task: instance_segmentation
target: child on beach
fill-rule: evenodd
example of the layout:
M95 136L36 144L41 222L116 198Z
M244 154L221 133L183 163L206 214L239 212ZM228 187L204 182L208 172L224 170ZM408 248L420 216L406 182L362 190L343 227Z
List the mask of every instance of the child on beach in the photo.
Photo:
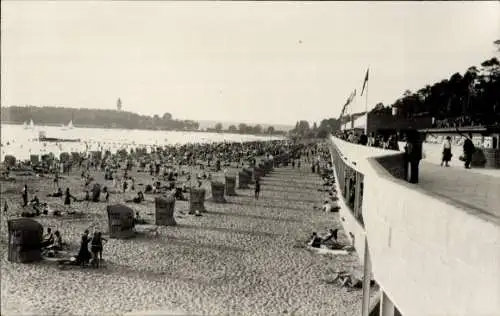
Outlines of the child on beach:
M257 180L255 182L255 199L259 199L260 191L261 189L260 182L261 181Z
M320 248L321 246L322 239L318 236L316 232L313 232L312 235L310 243L310 246L314 248Z

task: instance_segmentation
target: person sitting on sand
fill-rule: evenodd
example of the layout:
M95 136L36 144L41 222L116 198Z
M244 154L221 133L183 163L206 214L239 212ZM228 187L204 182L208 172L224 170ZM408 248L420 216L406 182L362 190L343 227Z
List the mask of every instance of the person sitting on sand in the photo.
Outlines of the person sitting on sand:
M135 217L134 220L135 224L139 224L142 220L142 218L140 216L139 211L136 211Z
M34 206L38 206L40 203L39 199L35 194L34 197L29 203L30 205Z
M318 236L316 232L313 232L312 235L310 243L309 243L311 247L315 248L319 248L321 247L322 239Z
M59 187L56 193L48 194L47 193L47 197L62 197L63 195L62 189L60 188Z
M54 233L54 241L51 247L52 249L57 250L62 250L62 248L63 244L61 235L59 231L57 229Z
M333 239L334 242L337 242L338 234L338 229L331 229L330 228L329 233L325 238L323 238L322 242L325 243L331 241Z
M54 234L53 243L44 248L43 249L43 253L49 257L54 257L57 251L61 251L62 249L63 244L60 232L59 231L55 231Z
M182 190L183 192L182 188L176 188L175 190L174 197L178 200L186 200L184 196Z
M128 203L132 202L138 204L145 200L143 193L141 191L137 192L136 198L135 196L132 200L126 200L127 204Z
M332 205L327 201L329 200L325 200L323 205L322 207L322 211L326 212L327 213L331 212L332 210Z
M54 242L54 236L52 232L50 227L48 227L47 230L47 234L43 236L42 242L41 245L42 248L45 248L53 244Z

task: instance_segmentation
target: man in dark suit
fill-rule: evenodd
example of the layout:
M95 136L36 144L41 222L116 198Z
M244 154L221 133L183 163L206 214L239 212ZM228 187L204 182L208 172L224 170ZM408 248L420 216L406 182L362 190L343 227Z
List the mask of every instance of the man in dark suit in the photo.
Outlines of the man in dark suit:
M465 168L469 169L472 159L472 157L475 151L475 148L474 144L472 140L472 135L470 132L465 140L463 145Z
M361 145L362 145L366 146L368 143L368 137L364 132L360 137L359 142L357 142Z
M422 142L420 133L416 130L412 130L407 133L407 143L405 149L406 156L406 160L410 165L410 173L409 182L414 184L418 183L419 179L419 164L422 157Z

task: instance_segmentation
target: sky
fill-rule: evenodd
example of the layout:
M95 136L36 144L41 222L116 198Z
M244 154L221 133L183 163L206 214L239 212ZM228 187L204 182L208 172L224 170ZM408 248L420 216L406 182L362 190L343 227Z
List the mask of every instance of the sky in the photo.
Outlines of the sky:
M493 41L500 38L500 2L217 2L71 1L67 2L21 1L2 1L1 48L1 106L17 105L62 106L80 108L98 108L115 109L117 97L121 98L124 110L150 115L168 112L175 118L294 125L297 120L319 121L329 117L338 117L347 98L354 89L361 90L366 69L370 68L367 97L358 97L347 112L359 112L380 102L391 104L408 89L414 91L480 63L496 55Z

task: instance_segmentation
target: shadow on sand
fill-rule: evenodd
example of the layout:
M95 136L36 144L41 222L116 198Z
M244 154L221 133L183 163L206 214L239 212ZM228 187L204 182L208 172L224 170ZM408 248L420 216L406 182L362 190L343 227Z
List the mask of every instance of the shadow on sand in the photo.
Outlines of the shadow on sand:
M256 231L252 231L236 229L219 227L211 227L203 226L189 225L184 224L176 226L182 229L206 230L211 231L218 232L234 234L233 233L239 234L243 234L253 236L270 237L274 237L278 235L268 232ZM221 212L221 214L227 214L222 212Z
M286 201L298 202L309 203L313 203L311 204L317 203L321 201L321 199L314 199L300 198L296 198L289 196L284 195L286 194L281 194L277 195L263 195L262 198L263 200ZM289 206L283 203L283 207L285 207L289 208ZM288 195L294 195L294 193L289 192Z
M194 283L207 286L222 285L224 283L217 279L212 280L204 280L185 275L179 275L174 271L156 271L145 265L141 268L118 263L111 261L107 261L105 258L101 268L95 269L89 267L83 268L76 266L66 267L65 271L71 271L71 273L78 272L90 275L93 277L98 277L101 275L108 275L125 276L128 278L139 280L145 280L149 282L161 282L165 279L176 280L184 282ZM57 264L52 266L57 270ZM61 273L60 269L57 273Z
M153 244L159 244L167 246L175 246L202 249L220 251L225 252L229 251L234 252L248 252L245 249L237 247L232 247L232 246L203 243L185 238L181 238L165 235L158 237L154 237L151 235L142 233L138 233L135 237L130 240L140 242L145 242ZM183 227L182 225L178 225L179 229Z
M203 214L210 214L228 216L247 218L261 220L269 220L287 222L300 222L299 220L287 218L270 216L253 215L241 214L237 213L225 212L209 211ZM253 205L253 203L249 203L247 204L238 202L233 204L243 205L246 206ZM269 207L273 207L271 206L266 206ZM282 208L284 207L279 207Z
M241 201L234 201L233 204L247 207L250 206L256 206L266 208L283 209L302 212L307 211L307 208L297 207L292 206L284 204L271 204L265 200L274 200L267 197L261 195L261 197L257 202L253 201L247 201L249 202ZM296 222L297 220L288 219L275 217L269 217L259 216L263 219L268 219L282 221L287 221ZM240 215L242 216L246 216L250 217L253 216L258 216L256 215ZM219 213L224 214L229 215L226 213ZM239 215L241 214L234 214Z

